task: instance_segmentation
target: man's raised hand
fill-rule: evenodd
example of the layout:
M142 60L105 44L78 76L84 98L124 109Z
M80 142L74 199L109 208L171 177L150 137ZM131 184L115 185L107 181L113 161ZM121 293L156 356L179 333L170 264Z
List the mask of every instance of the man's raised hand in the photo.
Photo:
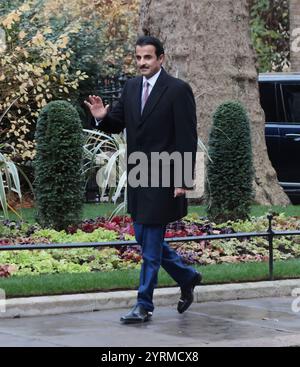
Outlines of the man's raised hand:
M104 106L103 102L101 98L97 96L92 96L90 95L88 99L88 101L84 101L85 104L89 107L90 111L94 118L99 119L104 119L108 113L109 105Z
M175 188L174 192L174 196L175 198L180 196L184 196L186 194L186 190L182 188Z

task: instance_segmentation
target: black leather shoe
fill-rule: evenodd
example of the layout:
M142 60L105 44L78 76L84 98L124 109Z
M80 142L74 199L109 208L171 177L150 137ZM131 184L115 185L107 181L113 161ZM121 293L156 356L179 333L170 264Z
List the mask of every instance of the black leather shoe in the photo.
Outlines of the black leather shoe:
M144 309L145 308L141 305L137 304L129 313L121 317L120 321L125 324L138 323L142 323L147 321L151 318L152 314L152 312L150 312Z
M178 312L181 313L185 312L190 306L193 302L194 298L194 290L195 286L200 284L202 279L202 275L199 273L197 271L193 279L187 286L183 287L181 287L181 297L178 303L177 308Z

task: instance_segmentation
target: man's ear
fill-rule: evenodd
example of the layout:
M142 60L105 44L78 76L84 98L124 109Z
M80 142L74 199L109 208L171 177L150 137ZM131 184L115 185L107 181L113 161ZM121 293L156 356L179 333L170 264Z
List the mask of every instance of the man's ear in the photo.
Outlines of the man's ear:
M165 55L163 54L159 56L159 60L161 63L162 64L163 63L165 59Z

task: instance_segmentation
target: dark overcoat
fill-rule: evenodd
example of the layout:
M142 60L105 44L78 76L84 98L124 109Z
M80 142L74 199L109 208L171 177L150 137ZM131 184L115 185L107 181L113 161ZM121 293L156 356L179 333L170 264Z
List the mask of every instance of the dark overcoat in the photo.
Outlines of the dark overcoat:
M99 129L107 133L120 133L126 127L127 147L127 158L134 152L141 152L150 158L151 152L178 152L183 156L183 152L188 152L192 158L191 166L194 176L194 170L197 147L197 126L195 100L190 86L183 81L169 75L163 68L148 98L145 106L141 115L142 76L128 80L125 85L119 101L109 114L100 123ZM128 211L136 223L149 224L166 224L184 217L187 213L187 199L183 196L174 198L174 173L176 169L170 160L171 175L170 180L170 187L164 187L160 179L159 187L142 187L146 185L133 187L127 182L128 206ZM127 176L137 164L131 164L127 162ZM151 176L155 173L149 164L148 176L150 181ZM191 189L192 185L186 185L184 181L180 186L187 189ZM166 169L165 163L159 168L159 174ZM182 169L182 175L184 172L184 162Z

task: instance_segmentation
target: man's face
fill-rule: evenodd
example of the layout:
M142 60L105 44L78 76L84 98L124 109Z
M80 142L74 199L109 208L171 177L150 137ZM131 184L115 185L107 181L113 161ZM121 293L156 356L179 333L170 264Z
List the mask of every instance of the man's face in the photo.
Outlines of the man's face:
M148 79L150 78L159 71L164 60L164 55L161 55L158 59L155 52L156 48L152 45L147 45L145 46L136 46L136 59L137 65L140 71L140 73Z

